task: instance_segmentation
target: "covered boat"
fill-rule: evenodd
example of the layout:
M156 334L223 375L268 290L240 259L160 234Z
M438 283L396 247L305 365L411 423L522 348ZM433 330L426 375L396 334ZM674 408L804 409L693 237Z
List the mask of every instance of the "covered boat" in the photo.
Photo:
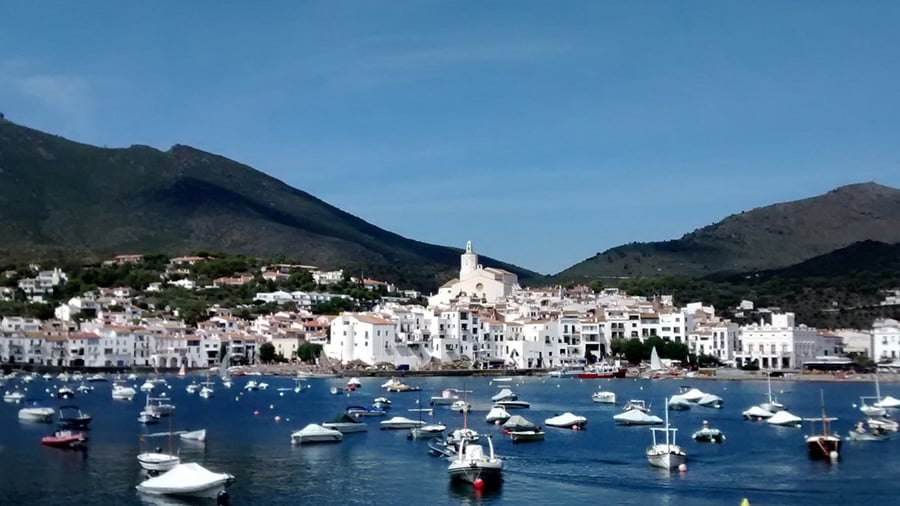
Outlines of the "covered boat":
M889 439L891 433L881 428L874 427L869 430L866 429L863 422L859 422L856 426L848 432L848 439L854 441L881 441Z
M346 413L352 416L357 417L367 417L384 416L389 412L385 410L373 407L369 407L356 405L354 406L348 406L346 409Z
M503 429L507 431L519 431L532 430L536 428L534 424L523 417L519 415L511 415L508 420L502 424Z
M188 441L202 442L206 442L206 429L198 429L200 430L188 431L179 434L180 439Z
M526 409L530 408L530 403L526 401L518 400L503 400L495 403L498 406L502 406L506 409Z
M668 409L671 410L681 411L690 409L693 404L684 397L680 395L674 395L668 400L667 405Z
M879 401L873 404L874 406L882 408L886 408L891 409L900 408L900 399L897 399L891 396L886 396Z
M428 424L418 427L410 429L408 436L409 439L423 439L440 437L446 429L446 425L437 423L433 424Z
M20 409L18 413L18 418L20 421L46 423L51 423L54 413L54 409L49 407L40 406L34 401L27 401L31 404L27 407Z
M511 416L506 410L503 406L494 405L485 417L485 421L492 424L497 423L502 423L508 420Z
M362 432L367 431L367 425L347 413L343 413L320 425L326 428L339 431L343 434L357 432Z
M767 419L766 422L771 425L775 425L787 427L801 427L802 418L796 416L790 413L786 410L783 410L776 413Z
M215 497L222 491L235 479L232 475L225 473L214 473L196 463L186 463L177 465L168 471L158 476L147 479L136 487L139 492L157 495L178 495L204 497Z
M452 388L443 389L440 395L432 396L430 401L432 405L450 405L461 398L459 390Z
M113 399L120 400L130 400L134 398L136 394L136 390L133 388L126 385L116 383L113 385L111 394Z
M498 393L491 397L491 402L496 402L506 400L517 400L517 395L507 388L503 388Z
M712 394L708 393L695 402L697 405L710 408L721 408L723 403L723 399L719 396Z
M317 424L309 424L303 428L291 434L291 443L296 445L314 443L341 442L343 435L340 431L334 429L330 429Z
M747 420L757 421L764 420L772 417L774 413L759 406L753 406L742 413L743 418Z
M707 394L696 388L684 386L681 387L682 393L672 397L679 397L689 402L697 402L701 399L707 395Z
M613 418L617 424L624 425L655 425L662 424L663 420L657 416L645 412L637 409L633 409L614 415Z
M583 429L587 422L586 417L574 414L570 412L567 412L562 414L545 419L545 425L560 428Z

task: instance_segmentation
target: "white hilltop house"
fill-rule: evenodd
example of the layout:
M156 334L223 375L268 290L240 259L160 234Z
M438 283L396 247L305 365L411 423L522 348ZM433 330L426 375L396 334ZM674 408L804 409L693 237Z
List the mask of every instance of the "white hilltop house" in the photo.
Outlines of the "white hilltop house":
M873 325L873 351L872 356L873 360L881 362L888 361L895 363L900 363L900 322L893 319L877 319Z
M428 298L429 307L448 306L452 300L462 296L480 299L488 303L493 303L511 295L519 288L517 275L508 271L497 268L486 268L478 263L478 256L473 250L471 241L467 241L465 252L461 256L461 264L459 278L451 280L439 288L438 293Z

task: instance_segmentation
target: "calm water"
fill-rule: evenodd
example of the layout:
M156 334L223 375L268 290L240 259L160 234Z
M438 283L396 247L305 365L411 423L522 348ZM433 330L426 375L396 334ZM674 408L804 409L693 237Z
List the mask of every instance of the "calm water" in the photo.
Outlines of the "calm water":
M493 434L497 453L505 458L505 480L499 490L477 493L470 487L449 485L445 461L428 455L426 441L407 441L404 431L378 431L378 418L368 418L370 432L346 435L340 444L291 447L289 433L311 422L321 422L342 411L345 405L367 402L382 394L383 378L363 378L364 387L347 398L328 394L332 385L343 385L345 380L309 380L305 393L278 392L277 387L294 387L291 378L260 377L271 385L268 390L242 393L247 378L236 378L231 391L217 385L215 398L204 400L183 390L190 380L170 378L167 392L177 406L174 429L207 427L209 441L203 446L180 444L183 461L196 461L214 471L232 473L237 479L229 489L232 504L548 504L552 503L737 505L744 496L754 504L817 504L894 502L900 459L899 442L846 442L839 463L809 461L803 439L807 429L778 428L741 420L740 412L765 398L766 383L689 380L580 380L541 378L516 378L513 384L492 383L490 378L410 378L408 384L421 386L423 404L445 387L471 389L469 425ZM136 456L140 449L139 433L168 430L167 421L144 430L135 420L145 400L141 395L131 402L111 400L109 383L92 383L96 391L69 400L94 416L86 453L42 447L38 440L51 429L48 425L19 423L17 417L18 405L0 403L0 504L187 504L178 500L145 498L134 491L141 478ZM674 394L683 383L725 398L722 410L694 407L691 411L669 413L673 425L679 428L679 441L688 453L688 473L670 473L649 467L643 453L651 438L648 427L617 427L611 418L627 398L641 398L655 405L654 413L663 416L664 397ZM515 411L537 424L557 413L569 411L589 417L586 431L547 429L546 441L515 445L484 422L490 396L506 385L532 404L532 409ZM860 417L853 405L861 395L874 395L874 384L791 382L777 381L772 388L793 414L809 417L819 415L819 390L824 388L827 413L840 419L833 425L843 436ZM705 420L724 431L728 440L720 445L695 443L689 436ZM419 393L392 393L393 413L414 418ZM619 407L594 404L589 397L598 387L618 393ZM30 395L60 405L43 390L59 382L38 380L28 385ZM433 418L454 428L462 425L462 416L438 407ZM900 384L885 384L881 394L900 397ZM154 444L166 447L165 437Z

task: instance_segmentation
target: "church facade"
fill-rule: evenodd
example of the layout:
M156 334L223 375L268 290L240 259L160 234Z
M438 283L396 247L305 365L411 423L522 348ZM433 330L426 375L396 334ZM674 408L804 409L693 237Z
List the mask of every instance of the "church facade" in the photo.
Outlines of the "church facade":
M429 307L448 306L454 300L464 297L472 299L479 299L486 303L493 303L510 295L519 288L517 275L503 269L495 268L484 268L478 261L478 256L473 250L471 241L467 241L465 252L461 256L459 277L449 281L439 288L438 293L429 298Z

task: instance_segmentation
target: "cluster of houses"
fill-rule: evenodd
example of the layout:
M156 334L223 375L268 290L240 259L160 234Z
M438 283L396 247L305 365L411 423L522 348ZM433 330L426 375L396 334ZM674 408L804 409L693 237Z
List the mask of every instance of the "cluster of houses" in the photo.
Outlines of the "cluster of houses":
M851 350L877 360L900 362L900 322L880 319L868 330L822 331L797 323L792 313L758 310L756 322L744 326L716 315L715 309L699 302L676 308L670 295L648 299L609 289L596 293L586 288L522 289L515 274L501 269L482 267L470 242L461 257L459 276L439 288L425 306L403 304L403 297L387 296L371 311L314 316L308 309L315 304L346 295L312 292L258 292L257 300L291 305L296 308L247 320L235 316L229 308L213 308L208 319L189 327L174 314L167 318L144 316L129 288L105 289L72 299L56 308L55 319L46 321L10 316L0 320L0 361L6 363L98 367L213 367L227 354L251 363L257 361L260 345L271 342L280 356L293 357L304 343L322 344L324 356L332 363L359 362L414 370L464 360L480 367L551 368L575 365L609 356L614 338L647 340L654 337L685 344L691 353L713 356L725 365L740 366L755 363L764 369L799 369L811 363L838 359ZM343 272L314 273L324 285L343 279ZM185 256L178 264L202 259ZM748 302L741 309L753 309Z

